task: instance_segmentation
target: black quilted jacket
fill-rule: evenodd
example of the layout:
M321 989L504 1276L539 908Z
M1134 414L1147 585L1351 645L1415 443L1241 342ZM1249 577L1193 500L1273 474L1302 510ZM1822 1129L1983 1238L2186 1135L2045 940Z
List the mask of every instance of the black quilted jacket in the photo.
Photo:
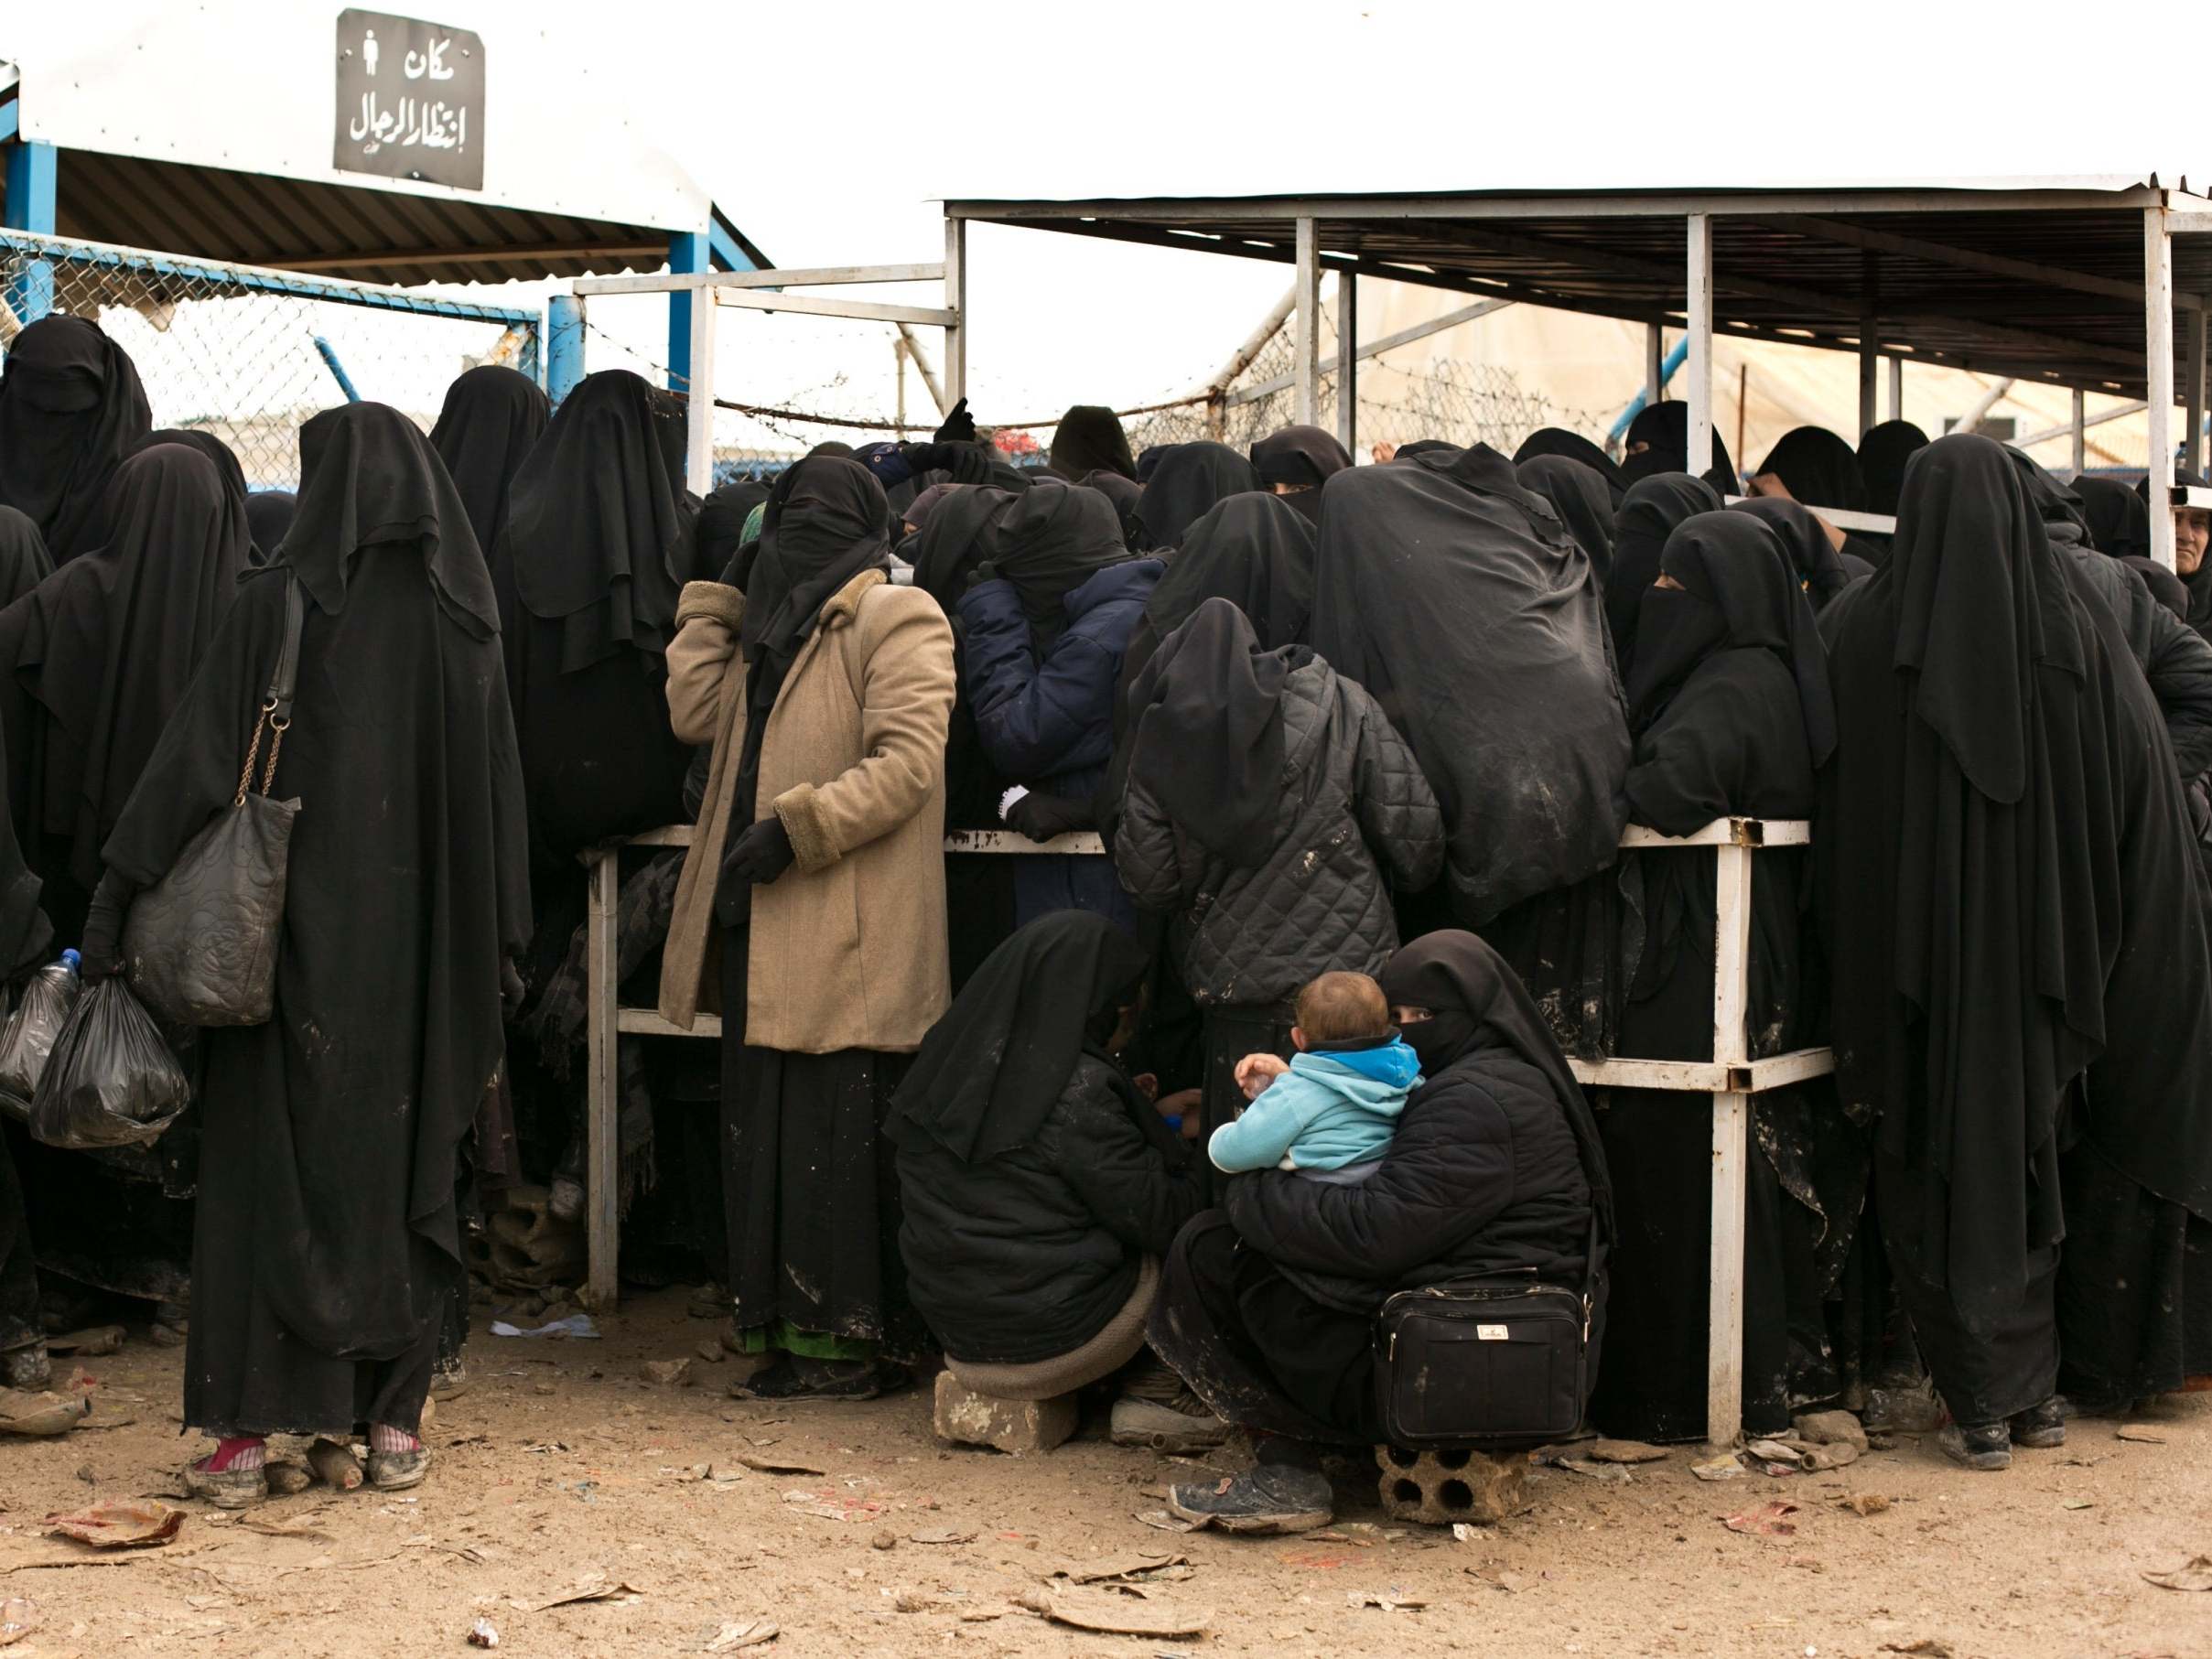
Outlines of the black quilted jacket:
M1440 869L1445 844L1440 808L1412 754L1368 693L1316 659L1291 673L1284 685L1286 764L1267 858L1254 866L1232 867L1179 832L1139 782L1131 780L1114 849L1120 879L1140 908L1172 914L1174 946L1185 985L1198 1006L1257 1007L1280 1004L1322 973L1338 970L1376 973L1398 945L1391 890L1417 891L1432 883Z

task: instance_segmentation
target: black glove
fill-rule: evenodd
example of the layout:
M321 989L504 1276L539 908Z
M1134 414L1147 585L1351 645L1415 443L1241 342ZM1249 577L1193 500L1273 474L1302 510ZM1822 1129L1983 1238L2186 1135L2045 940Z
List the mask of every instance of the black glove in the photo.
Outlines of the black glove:
M123 967L119 945L120 932L135 886L118 872L112 870L104 873L90 904L80 950L80 975L87 985L95 984L119 974Z
M934 470L950 470L953 458L945 452L945 446L933 442L929 444L906 443L900 447L900 456L906 467L910 477L918 479L923 473Z
M962 397L933 436L935 443L957 442L975 442L978 436L976 423L969 411L967 398Z
M772 813L750 826L729 847L724 858L723 870L756 886L772 883L793 865L796 855L780 817Z
M512 958L502 958L501 968L501 999L503 1017L510 1022L520 1014L526 996L525 987Z
M1031 792L1022 797L1004 815L1009 826L1034 842L1043 844L1063 834L1094 827L1093 805L1089 802Z

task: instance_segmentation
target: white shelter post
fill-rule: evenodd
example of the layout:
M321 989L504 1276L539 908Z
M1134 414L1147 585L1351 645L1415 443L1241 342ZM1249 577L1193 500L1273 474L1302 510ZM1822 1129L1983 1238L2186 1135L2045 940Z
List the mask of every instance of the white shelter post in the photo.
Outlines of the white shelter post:
M2086 393L2077 388L2073 391L2071 398L2071 466L2077 476L2086 469Z
M2204 429L2207 398L2207 314L2201 303L2187 311L2187 349L2185 363L2186 373L2185 401L2187 415L2187 426L2183 446L2185 469L2201 476L2203 469Z
M1357 399L1357 275L1347 269L1337 274L1338 336L1337 435L1347 454L1356 456Z
M1711 403L1712 350L1712 266L1710 214L1699 212L1688 215L1688 260L1686 320L1688 330L1688 465L1692 476L1704 474L1713 464Z
M2146 383L2148 432L2147 480L2151 516L2152 557L2169 571L2175 569L2174 522L2170 504L2174 469L2171 421L2174 398L2171 242L2163 205L2144 209L2144 260Z
M610 847L588 867L587 943L588 1037L587 1191L587 1280L595 1309L612 1308L618 1296L619 1211L619 1141L614 1104L618 1096L616 991L619 972L616 921L620 894L620 853ZM711 310L710 297L701 295L694 311Z
M1904 417L1904 362L1901 357L1893 354L1888 360L1888 419L1901 421Z
M1296 221L1293 325L1294 329L1293 372L1295 379L1297 422L1301 425L1319 424L1319 261L1315 220L1300 215Z
M689 328L689 373L687 390L686 477L689 489L702 498L712 490L717 324L718 306L712 291L702 291L691 296Z
M967 336L966 330L966 255L967 221L964 217L946 218L944 286L944 307L955 314L955 321L944 329L944 357L943 406L946 413L966 395Z
M1743 1393L1743 1298L1750 1095L1722 1091L1711 1095L1710 1246L1709 1279L1708 1440L1718 1447L1732 1446L1741 1430ZM1712 1055L1716 1064L1740 1064L1746 1060L1745 1012L1753 848L1733 843L1717 847L1716 924Z

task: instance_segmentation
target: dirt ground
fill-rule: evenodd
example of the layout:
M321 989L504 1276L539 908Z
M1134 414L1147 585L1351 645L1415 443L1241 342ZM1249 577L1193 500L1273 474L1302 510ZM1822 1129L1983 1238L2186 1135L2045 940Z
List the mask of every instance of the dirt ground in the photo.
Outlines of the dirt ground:
M1369 1481L1339 1478L1339 1526L1316 1537L1263 1540L1164 1533L1137 1519L1188 1466L1085 1436L1041 1459L948 1449L933 1438L924 1389L865 1405L769 1408L727 1396L731 1366L696 1358L714 1332L674 1290L630 1299L596 1342L494 1339L480 1330L470 1347L471 1390L437 1408L429 1482L399 1498L315 1489L248 1513L297 1536L273 1535L196 1504L170 1544L103 1556L48 1532L45 1517L97 1501L162 1494L199 1441L178 1438L179 1353L135 1338L120 1353L89 1362L102 1427L51 1441L0 1440L0 1601L28 1597L39 1623L6 1657L143 1654L332 1656L461 1654L479 1617L513 1655L854 1654L1456 1654L2005 1656L2212 1654L2212 1594L2173 1591L2144 1578L2212 1552L2212 1395L2163 1402L2142 1418L2164 1442L2120 1440L2112 1423L2077 1422L2064 1450L2019 1453L2009 1475L1968 1475L1911 1440L1828 1474L1699 1482L1685 1448L1615 1486L1553 1468L1533 1471L1534 1509L1471 1538L1385 1523ZM1016 1603L1060 1567L1146 1552L1188 1558L1143 1587L1148 1609L1204 1615L1208 1634L1190 1641L1089 1633L1051 1623ZM1797 1504L1788 1537L1731 1532L1723 1517L1778 1501ZM642 1363L692 1355L697 1381L681 1388L646 1382ZM590 1583L627 1584L635 1596L548 1606ZM739 1648L730 1633L765 1619L781 1632L768 1645ZM1887 1498L1887 1509L1863 1517L1839 1502L1856 1493ZM785 1475L739 1466L740 1457L821 1471Z

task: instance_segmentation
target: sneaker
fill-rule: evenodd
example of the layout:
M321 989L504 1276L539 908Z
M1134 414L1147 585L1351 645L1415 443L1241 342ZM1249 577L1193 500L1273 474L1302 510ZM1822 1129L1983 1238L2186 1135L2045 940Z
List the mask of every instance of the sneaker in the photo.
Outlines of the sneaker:
M728 1292L718 1284L710 1282L694 1288L687 1301L686 1311L689 1318L702 1320L715 1320L729 1316L732 1301Z
M2012 1438L2009 1423L2002 1421L1992 1425L1967 1426L1953 1423L1946 1425L1938 1435L1938 1446L1952 1460L1969 1469L1983 1471L1997 1471L2010 1468Z
M2077 1393L2061 1396L2066 1415L2073 1417L2126 1419L2135 1415L2139 1402L2136 1396L2130 1395L2088 1395Z
M49 1351L43 1339L0 1352L0 1386L30 1392L44 1390L51 1381L51 1363Z
M843 1362L792 1357L786 1364L772 1366L742 1383L731 1384L731 1394L760 1400L793 1404L799 1403L871 1400L904 1380L900 1368L871 1361Z
M1320 1471L1263 1463L1237 1476L1211 1484L1171 1486L1167 1504L1171 1513L1184 1520L1234 1533L1273 1534L1305 1532L1327 1525L1333 1518L1333 1495L1328 1481Z
M1111 1411L1110 1436L1114 1444L1171 1453L1187 1453L1211 1449L1223 1445L1230 1427L1205 1408L1194 1396L1186 1395L1188 1409L1179 1401L1175 1406L1125 1395L1115 1401Z
M237 1510L250 1507L265 1500L268 1495L265 1470L261 1467L211 1470L195 1463L187 1465L182 1473L183 1488L189 1496L204 1500L221 1510Z
M2026 1411L2014 1415L2010 1423L2012 1445L2032 1449L2056 1449L2066 1444L2066 1408L2060 1397L2055 1395Z
M371 1451L366 1461L367 1482L372 1489L382 1492L403 1491L421 1484L427 1473L430 1458L427 1449L418 1447L414 1450L393 1452Z

